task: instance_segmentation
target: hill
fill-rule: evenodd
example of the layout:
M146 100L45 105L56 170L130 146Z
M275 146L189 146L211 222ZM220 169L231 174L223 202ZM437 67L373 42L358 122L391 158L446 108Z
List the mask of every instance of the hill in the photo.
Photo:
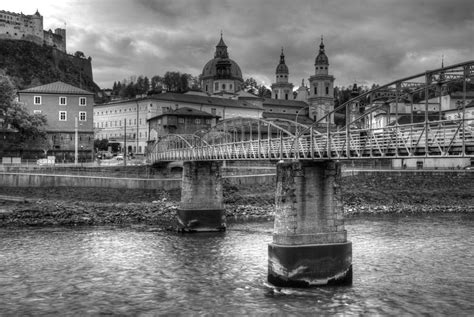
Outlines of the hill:
M97 92L101 89L92 79L91 58L84 58L82 53L77 56L67 54L49 46L41 45L26 41L1 39L0 42L0 70L3 70L12 80L17 89L24 89L57 81L59 80L92 92Z

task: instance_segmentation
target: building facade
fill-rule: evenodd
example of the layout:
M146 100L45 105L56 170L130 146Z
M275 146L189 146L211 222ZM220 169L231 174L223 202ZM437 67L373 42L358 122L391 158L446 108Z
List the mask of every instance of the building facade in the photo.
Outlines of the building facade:
M94 130L95 138L100 140L105 139L112 143L117 143L122 150L126 147L127 153L136 153L141 154L145 153L148 137L148 130L147 120L161 113L161 109L156 101L150 98L138 98L129 100L122 100L94 106Z
M0 39L4 39L23 40L33 42L40 45L44 44L55 48L63 52L66 52L66 30L61 28L57 28L53 31L49 30L43 30L43 16L37 11L32 15L26 15L22 13L16 13L0 10Z
M150 140L152 141L169 134L193 134L200 131L206 131L217 124L218 116L210 114L206 112L191 108L185 107L174 110L169 110L169 111L154 117L148 119Z
M146 153L146 147L149 140L154 140L167 131L161 130L157 131L150 128L148 122L151 118L184 108L194 109L222 119L227 119L242 116L247 117L258 118L262 116L263 110L262 106L255 105L244 100L238 100L189 94L169 93L160 94L128 100L122 100L94 106L94 127L96 139L106 139L110 142L118 142L122 148L127 143L127 152L142 154Z
M93 128L93 93L84 90L59 81L50 84L29 88L18 92L19 100L30 112L45 115L47 120L46 133L47 131L47 138L43 144L37 144L37 148L31 150L41 150L51 155L56 156L56 161L74 161L75 149L77 145L80 160L88 160L92 158L93 152L94 133ZM78 140L76 144L76 135Z

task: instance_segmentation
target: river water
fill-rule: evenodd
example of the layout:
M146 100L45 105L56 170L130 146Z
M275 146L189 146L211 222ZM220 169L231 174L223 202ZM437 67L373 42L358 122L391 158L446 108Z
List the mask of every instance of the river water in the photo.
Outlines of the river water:
M348 220L346 225L349 238L353 244L353 260L354 278L352 287L332 287L309 289L275 289L266 283L267 265L267 246L272 237L272 223L230 224L227 232L220 234L197 234L183 235L160 231L151 227L126 227L0 229L0 315L88 315L107 314L118 315L219 314L242 315L269 314L288 315L435 315L466 316L474 312L474 255L473 216L456 214L444 216L372 218L360 218Z

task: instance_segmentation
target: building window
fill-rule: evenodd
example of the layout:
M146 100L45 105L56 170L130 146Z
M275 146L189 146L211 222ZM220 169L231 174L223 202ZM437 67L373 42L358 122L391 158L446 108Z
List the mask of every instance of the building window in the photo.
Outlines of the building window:
M226 84L222 84L222 90L226 90Z
M215 109L217 108L211 108L211 113L214 115L216 115L217 110Z
M37 105L41 105L41 96L34 96L34 104Z
M158 119L157 122L158 125L161 125L161 119Z
M329 95L329 88L330 87L326 86L326 95Z
M186 123L185 122L184 118L178 118L178 123L182 124Z
M206 124L211 124L211 120L210 119L206 119L205 123L206 121Z
M86 121L86 112L81 112L83 111L79 112L79 121Z
M231 84L229 84L229 89L232 90L233 89L233 85Z
M86 98L84 97L79 97L79 105L82 106L86 106L87 102L86 103Z
M275 99L278 99L278 94L279 93L275 92Z
M208 90L208 85L206 83L205 88L206 93Z
M214 85L214 91L217 91L218 89L218 85L219 85L217 81Z
M197 124L201 124L201 119L195 119L195 123Z
M318 93L316 85L314 88L314 94L317 95Z
M67 119L67 112L65 111L60 111L59 114L59 121L66 121Z
M288 100L288 93L285 94L285 99Z
M59 97L59 105L67 105L67 97Z

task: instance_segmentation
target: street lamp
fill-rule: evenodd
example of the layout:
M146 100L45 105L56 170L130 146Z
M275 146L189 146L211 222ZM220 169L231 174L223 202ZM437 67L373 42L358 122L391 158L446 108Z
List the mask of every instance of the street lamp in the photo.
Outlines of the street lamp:
M78 163L78 119L76 115L75 117L75 144L74 149L75 153L74 158L74 164L77 165Z

